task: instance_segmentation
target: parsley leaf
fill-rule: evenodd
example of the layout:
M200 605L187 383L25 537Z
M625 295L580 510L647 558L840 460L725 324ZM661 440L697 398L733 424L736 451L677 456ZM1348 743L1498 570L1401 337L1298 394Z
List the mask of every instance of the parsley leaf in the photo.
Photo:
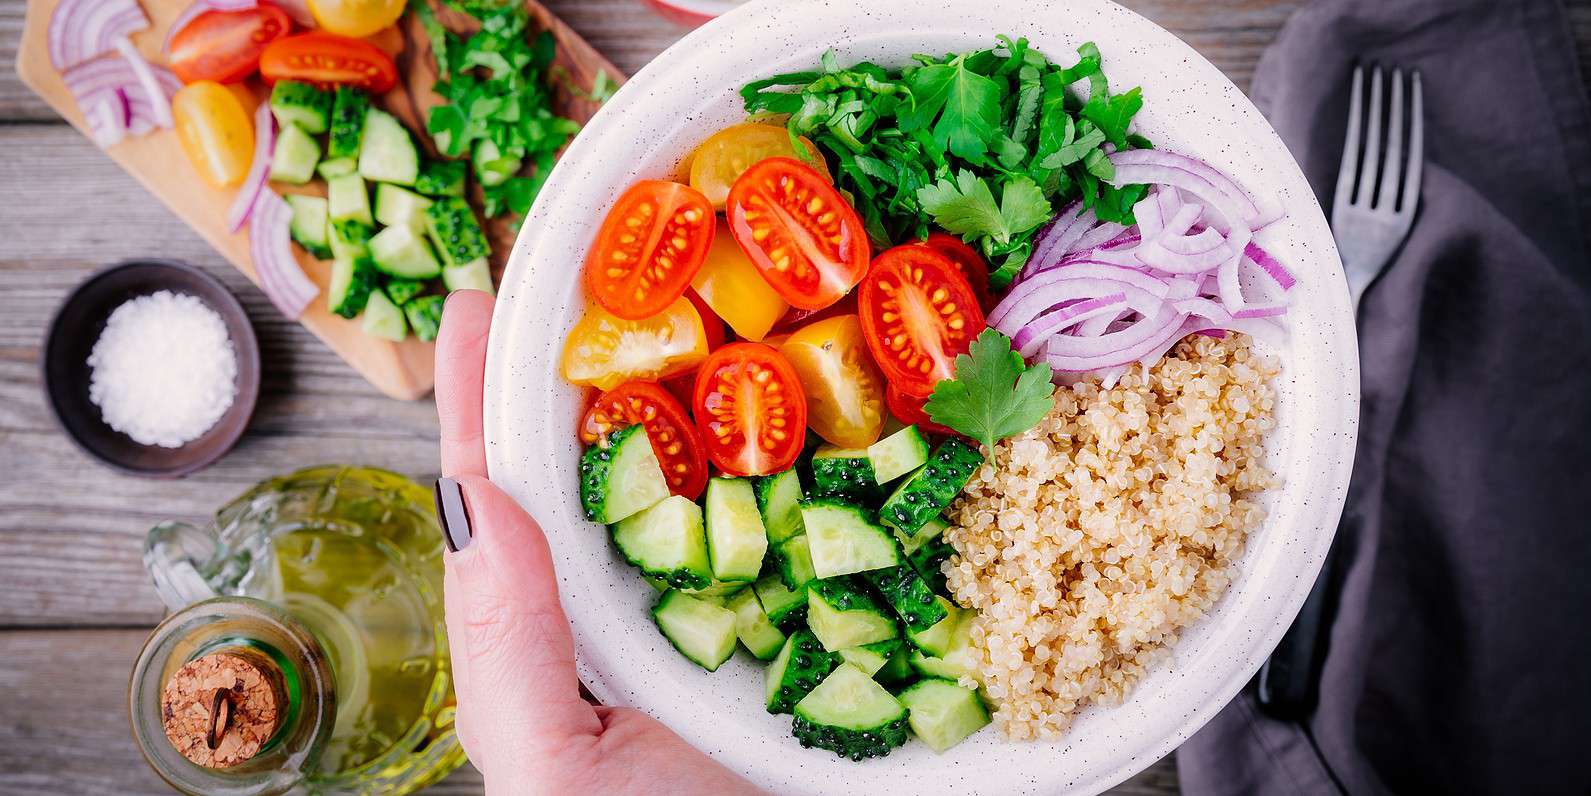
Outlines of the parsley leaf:
M992 238L996 243L1006 243L1014 236L1036 228L1050 217L1050 207L1041 190L1029 177L1017 177L1006 184L998 205L987 181L964 169L957 173L955 181L945 178L918 190L917 196L924 210L933 216L934 223L949 232L966 237L975 236Z
M907 78L907 85L916 101L915 110L900 119L903 130L926 128L936 118L932 126L934 140L942 148L959 157L977 161L983 158L1000 124L1001 87L993 80L968 68L966 56L961 56L945 64L935 64L915 69Z
M940 381L924 406L931 420L980 441L991 451L998 441L1030 429L1039 423L1054 405L1051 366L1042 363L1029 367L1012 347L1011 340L997 330L987 329L969 345L969 353L958 355L955 364L956 379Z

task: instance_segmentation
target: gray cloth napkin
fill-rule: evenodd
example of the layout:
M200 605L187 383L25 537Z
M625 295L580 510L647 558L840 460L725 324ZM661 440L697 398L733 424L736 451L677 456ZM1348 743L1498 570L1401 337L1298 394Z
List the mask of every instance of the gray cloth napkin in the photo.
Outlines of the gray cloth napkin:
M1317 710L1301 724L1261 716L1248 689L1176 753L1181 783L1187 794L1288 793L1591 793L1591 239L1591 123L1584 86L1559 0L1319 0L1296 14L1261 61L1253 92L1328 209L1339 163L1352 65L1378 62L1417 67L1424 75L1427 161L1420 212L1404 250L1366 295L1359 316L1364 403L1355 470L1331 579L1337 597Z

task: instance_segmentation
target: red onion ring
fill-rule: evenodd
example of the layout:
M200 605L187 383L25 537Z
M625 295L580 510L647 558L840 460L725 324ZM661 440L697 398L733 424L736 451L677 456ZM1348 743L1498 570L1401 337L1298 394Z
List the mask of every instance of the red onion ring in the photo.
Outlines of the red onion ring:
M275 136L275 122L268 102L261 102L255 112L255 147L250 168L228 212L227 224L229 231L237 232L248 219L266 182Z
M318 286L304 274L291 247L289 229L292 211L284 200L271 191L263 191L259 195L250 215L249 235L251 259L261 287L273 304L289 319L297 320L319 292Z
M114 48L117 41L149 27L149 20L135 0L63 0L52 13L47 32L47 47L52 64L59 70L64 70L99 56Z

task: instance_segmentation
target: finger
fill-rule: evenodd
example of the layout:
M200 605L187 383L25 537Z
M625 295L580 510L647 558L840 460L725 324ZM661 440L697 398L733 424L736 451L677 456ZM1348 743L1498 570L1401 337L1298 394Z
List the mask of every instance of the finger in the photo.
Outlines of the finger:
M467 548L445 557L448 571L446 602L450 642L459 646L468 690L459 701L471 703L471 739L476 745L519 744L519 749L557 746L578 735L599 735L602 727L591 706L580 697L572 634L561 606L551 553L540 527L518 504L483 477L460 477L473 537Z
M441 430L441 474L451 477L470 475L485 477L487 473L482 420L484 375L489 331L495 299L482 291L462 290L449 293L436 345L435 374L435 395Z

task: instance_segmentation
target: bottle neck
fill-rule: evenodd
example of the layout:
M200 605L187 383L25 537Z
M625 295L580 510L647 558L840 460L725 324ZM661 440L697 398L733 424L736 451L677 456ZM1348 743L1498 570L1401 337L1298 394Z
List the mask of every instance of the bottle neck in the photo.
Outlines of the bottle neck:
M129 705L136 738L149 765L174 788L185 793L224 796L265 796L289 791L312 771L334 725L335 699L332 673L325 652L313 635L289 615L270 604L250 598L230 597L201 601L169 617L153 633L138 656L130 686Z

